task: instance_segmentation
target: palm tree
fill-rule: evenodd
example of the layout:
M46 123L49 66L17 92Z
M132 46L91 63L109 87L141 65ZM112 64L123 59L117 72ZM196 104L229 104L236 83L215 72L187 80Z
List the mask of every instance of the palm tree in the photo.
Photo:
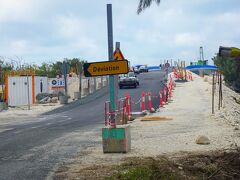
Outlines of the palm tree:
M137 12L139 15L142 11L151 6L152 2L156 1L154 2L158 3L156 4L159 5L161 0L140 0L137 11Z

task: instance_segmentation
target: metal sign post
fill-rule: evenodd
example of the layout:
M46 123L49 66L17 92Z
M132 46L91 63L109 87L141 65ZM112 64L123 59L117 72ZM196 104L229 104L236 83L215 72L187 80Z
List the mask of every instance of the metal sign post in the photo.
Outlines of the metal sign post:
M83 70L82 63L80 63L79 68L79 97L81 100L82 96L81 98L82 90L82 72Z
M130 151L131 143L130 128L129 126L117 128L116 125L116 113L117 97L117 93L118 87L116 87L116 86L118 82L118 76L113 74L112 73L109 77L110 100L110 105L109 110L111 110L107 112L107 116L110 117L111 128L108 127L102 128L103 152L106 153L125 153L129 151ZM126 65L122 67L128 67L128 61L124 60L114 60L113 47L113 37L112 16L112 6L111 4L107 4L107 17L108 39L108 49L109 63L126 63ZM120 65L119 68L118 69L116 65L114 69L112 68L111 68L113 71L120 70ZM116 136L116 134L123 134L123 136ZM127 68L126 73L128 72L128 68ZM98 68L102 71L102 68ZM120 44L118 45L116 46L120 46ZM121 57L121 55L119 56L117 57ZM106 69L110 69L110 66L109 68Z
M68 65L66 62L67 61L63 61L62 67L62 71L64 76L64 80L65 92L66 97L67 95L67 79Z
M107 21L108 39L108 53L109 61L114 61L113 54L113 33L112 16L112 4L107 4ZM114 75L110 75L109 77L109 81L110 97L110 111L113 112L115 112L116 107L117 95L117 94L114 87L115 85L116 77L115 79ZM111 122L114 127L116 126L115 117L116 116L112 113L111 116Z
M4 93L3 82L4 81L3 78L4 77L2 71L2 67L1 67L3 63L0 61L0 84L2 87L2 93L0 99L0 103L2 101L3 103L4 99L4 94L3 91Z
M29 87L30 89L29 82L29 76L27 72L27 96L28 100L27 98L28 102L28 110L30 110L30 91Z
M116 99L115 103L117 103L118 97L118 78L119 80L118 75L115 75L114 78L114 83L115 95L115 99ZM120 54L121 54L122 60L120 57L119 61L121 59L123 62L124 60L124 58L122 53L121 53L120 46L120 42L116 42L115 51L114 53L115 53L117 49L118 49ZM125 73L122 74L128 73L128 68L129 70L128 64L128 60L126 63L127 68L126 66ZM114 61L116 61L115 56L115 54L114 55L113 53L114 59Z

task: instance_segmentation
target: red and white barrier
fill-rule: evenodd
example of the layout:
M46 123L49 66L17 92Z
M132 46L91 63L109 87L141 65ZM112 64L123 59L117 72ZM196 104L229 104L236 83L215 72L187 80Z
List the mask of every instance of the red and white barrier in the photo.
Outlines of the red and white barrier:
M187 71L187 80L189 81L193 81L192 74L192 72L191 71Z
M131 118L131 98L128 92L126 95L126 104L127 102L126 107L126 112L128 116L129 121Z
M159 101L160 99L159 105L159 109L163 107L163 102L162 91L159 91Z
M155 110L152 105L152 100L151 93L152 92L148 91L148 104L149 110L151 113L156 111Z
M142 112L146 111L145 100L145 93L146 92L142 91L141 98L141 112Z
M105 104L105 126L108 126L109 124L109 101L106 101Z
M190 80L193 81L192 72L190 72Z
M132 112L132 104L136 105L140 104L140 110L141 112L145 112L148 107L149 112L151 113L156 112L155 108L153 106L152 98L159 98L159 109L166 105L168 100L171 100L173 96L173 90L176 84L175 81L179 76L179 71L178 73L176 69L174 71L169 74L168 75L168 81L167 85L165 85L164 89L158 92L158 95L152 95L150 91L149 90L146 94L143 90L141 96L138 100L137 102L132 101L130 96L127 92L125 98L120 99L118 100L116 105L117 105L116 109L114 112L110 112L111 108L110 107L110 102L108 101L105 102L105 126L117 127L116 126L115 122L111 122L111 119L119 113L123 114L122 115L122 122L124 122L124 118L127 116L130 121L132 114L131 110ZM192 73L188 71L187 72L187 76L188 80L192 80ZM146 97L147 95L148 104L146 104Z
M167 89L168 88L164 87L164 92L163 90L164 96L164 102L163 102L165 106L167 102Z

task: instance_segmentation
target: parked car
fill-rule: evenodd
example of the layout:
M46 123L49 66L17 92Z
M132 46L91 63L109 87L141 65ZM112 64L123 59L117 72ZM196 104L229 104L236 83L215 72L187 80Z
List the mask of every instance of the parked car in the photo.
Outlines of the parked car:
M139 74L140 73L139 68L135 67L134 66L133 70L135 74Z
M147 65L143 65L139 67L139 71L140 73L144 72L148 72L148 68Z
M135 72L128 72L130 73L126 74L119 75L119 79L118 84L120 89L122 89L124 87L132 87L136 88L139 84L139 81L137 77L134 73Z

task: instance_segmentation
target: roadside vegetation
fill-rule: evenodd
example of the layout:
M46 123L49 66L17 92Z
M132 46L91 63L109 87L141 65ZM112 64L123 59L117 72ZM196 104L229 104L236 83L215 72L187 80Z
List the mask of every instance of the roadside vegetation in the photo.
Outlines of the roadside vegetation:
M233 149L231 150L217 151L202 153L192 153L182 152L181 155L174 155L171 157L167 157L163 156L155 157L137 158L139 157L126 158L123 163L119 165L99 166L95 165L76 171L69 176L69 175L63 173L66 167L58 171L53 179L66 179L67 177L70 179L87 179L124 180L147 180L170 179L212 179L216 180L229 179L240 179L240 149Z
M21 64L21 61L15 60L13 61L12 59L11 63L2 58L1 57L0 62L2 69L2 74L3 76L8 73L12 71L16 73L14 74L23 74L25 71L25 75L29 70L34 71L36 76L46 76L50 78L53 78L57 76L58 75L62 75L62 61L51 62L47 63L45 62L40 65L32 64ZM74 58L70 59L66 58L63 60L66 61L69 67L69 72L79 74L79 69L80 65L83 65L86 61L79 58Z
M218 66L218 67L220 71L224 76L224 79L228 86L232 87L235 91L240 92L240 61L235 59L236 58L222 57L221 57L217 55L211 60L213 60L215 65Z
M17 76L30 75L34 74L37 76L46 76L49 78L54 78L58 76L61 77L63 73L62 72L62 66L63 62L61 61L51 62L47 63L45 62L40 65L32 64L23 64L21 59L17 57L17 60L9 59L9 61L6 61L4 57L0 57L0 102L5 100L4 97L4 90L5 78L9 75ZM79 75L80 66L84 66L83 65L86 61L83 60L79 58L68 59L66 58L63 60L67 63L68 67L68 72L72 74L73 73Z

